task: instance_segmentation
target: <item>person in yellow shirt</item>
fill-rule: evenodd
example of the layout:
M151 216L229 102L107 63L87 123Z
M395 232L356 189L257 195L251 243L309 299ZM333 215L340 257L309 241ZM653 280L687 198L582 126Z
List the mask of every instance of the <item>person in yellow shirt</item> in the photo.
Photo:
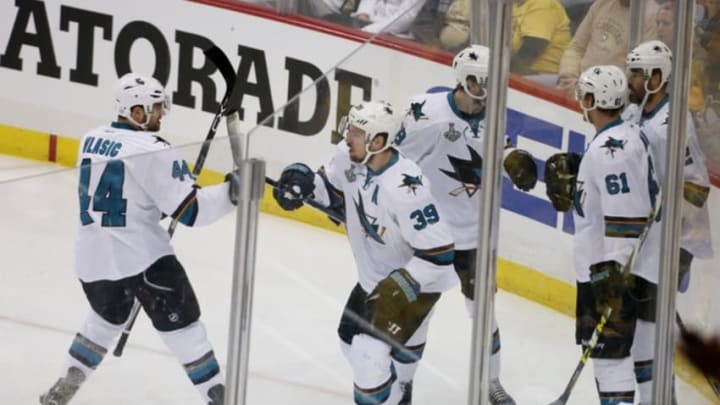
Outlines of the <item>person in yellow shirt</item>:
M512 10L512 30L511 45L512 49L511 72L526 75L540 75L535 78L552 86L556 83L560 60L571 39L569 19L563 6L558 0L514 0Z

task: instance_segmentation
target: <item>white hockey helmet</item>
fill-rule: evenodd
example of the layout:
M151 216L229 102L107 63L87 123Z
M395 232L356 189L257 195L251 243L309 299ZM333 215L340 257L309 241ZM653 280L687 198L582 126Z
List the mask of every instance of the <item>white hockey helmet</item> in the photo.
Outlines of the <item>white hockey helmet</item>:
M477 45L471 45L456 54L453 60L452 65L457 82L461 85L467 94L476 99L483 99L487 96L485 91L481 96L472 95L468 90L467 83L467 77L472 77L484 88L486 88L489 74L489 64L490 52L488 47Z
M163 86L159 81L152 77L147 77L132 73L127 73L120 78L115 88L114 95L117 114L128 119L141 126L147 123L138 123L133 120L131 114L132 107L139 106L143 107L147 116L151 115L154 104L161 103L165 113L170 110L171 102L170 96L166 93Z
M642 43L630 51L627 56L626 61L628 70L635 69L642 69L645 75L646 83L656 68L661 71L661 81L659 88L668 81L672 70L672 52L668 46L663 42L659 40L651 40Z
M622 108L626 104L627 100L628 87L626 75L619 67L612 65L597 65L589 68L581 74L577 82L576 95L582 106L582 101L587 94L592 94L594 99L593 106L587 109L589 111L595 108L609 110Z
M402 117L390 103L382 101L368 101L351 107L347 116L341 125L344 127L341 131L345 136L349 126L353 126L365 132L365 148L367 153L365 161L372 155L383 151L391 147L401 127ZM368 150L371 142L380 134L386 134L386 141L384 147L379 150L372 152Z

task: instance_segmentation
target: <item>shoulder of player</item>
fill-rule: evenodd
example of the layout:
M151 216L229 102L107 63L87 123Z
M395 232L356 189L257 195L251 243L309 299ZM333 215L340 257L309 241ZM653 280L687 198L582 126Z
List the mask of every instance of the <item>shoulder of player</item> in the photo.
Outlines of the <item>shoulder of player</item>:
M119 128L111 125L106 125L94 128L85 133L81 141L83 150L105 149L104 144L119 144L124 145L120 148L125 153L136 153L142 151L152 151L160 149L162 147L168 147L169 144L146 132L123 128Z
M595 137L591 143L583 159L588 158L608 164L617 163L629 160L638 159L638 157L646 153L646 147L639 126L633 123L624 122L625 123L606 129Z
M385 191L399 199L404 199L408 196L417 195L427 188L427 181L424 177L421 169L415 162L398 154L398 160L390 167L386 169L382 176L381 186Z
M403 124L406 128L419 129L431 126L436 124L438 119L444 116L443 110L447 108L447 92L433 93L420 94L409 98L406 108L405 114L403 118Z
M131 144L136 147L147 150L158 150L171 147L170 143L156 133L122 128L118 128L113 126L108 125L97 128L86 135L87 136L98 136L103 137L103 135L111 137L124 143Z

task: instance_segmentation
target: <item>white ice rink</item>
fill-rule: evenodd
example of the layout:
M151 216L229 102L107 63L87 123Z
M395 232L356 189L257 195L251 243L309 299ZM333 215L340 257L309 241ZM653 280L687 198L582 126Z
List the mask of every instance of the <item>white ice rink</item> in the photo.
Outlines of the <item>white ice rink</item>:
M38 395L57 379L69 345L89 308L73 271L75 229L77 218L76 172L48 164L0 156L0 240L1 251L0 282L0 403L18 405L37 403ZM340 352L335 330L346 298L356 279L352 257L345 236L261 213L255 280L248 405L323 405L352 404L352 380L350 370ZM520 405L546 404L562 391L578 360L579 350L574 344L574 323L573 319L501 290L496 298L503 348L502 382ZM140 315L123 358L118 359L109 354L71 404L201 404L200 397L177 362L152 329L146 317ZM231 214L216 224L198 229L179 228L172 243L195 288L212 343L223 366L226 359L235 216ZM431 324L426 352L415 380L414 405L466 404L471 323L458 288L443 295ZM598 404L591 369L587 366L571 398L570 404ZM679 404L687 405L711 404L694 389L680 379L678 383ZM7 182L11 179L50 171L60 172Z

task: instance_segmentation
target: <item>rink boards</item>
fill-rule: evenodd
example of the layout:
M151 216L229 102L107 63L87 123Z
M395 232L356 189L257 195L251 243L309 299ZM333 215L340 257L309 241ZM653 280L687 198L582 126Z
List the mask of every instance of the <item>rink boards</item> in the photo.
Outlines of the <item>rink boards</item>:
M78 141L87 129L108 123L114 113L111 92L118 76L130 70L154 75L166 84L174 99L171 113L163 121L163 136L182 149L188 161L194 161L225 87L217 72L209 80L203 68L202 48L213 42L225 51L239 72L235 103L240 106L246 132L251 130L250 155L267 160L269 176L276 177L283 166L298 160L316 167L323 163L333 149L333 132L341 112L362 99L384 99L401 106L409 96L454 83L449 54L428 50L414 44L380 37L374 44L361 46L367 36L353 31L319 26L301 17L280 17L256 7L238 5L220 0L198 2L171 0L108 2L85 0L62 0L51 2L26 1L4 2L0 5L0 79L4 90L0 95L0 153L74 166ZM555 212L547 198L542 180L530 193L515 190L504 180L497 280L500 287L573 316L574 312L574 272L572 268L572 216ZM542 174L546 157L561 151L582 151L591 129L571 103L520 78L513 78L508 93L507 133L517 146L533 152ZM232 165L222 124L207 161L203 182L217 182ZM693 313L687 317L715 329L710 319L715 275L691 285L704 302L679 302ZM341 231L317 212L305 207L292 215L279 210L267 191L262 210ZM310 88L289 108L281 109L292 95L305 88ZM711 194L711 212L720 212L715 192ZM696 268L712 266L698 262Z

